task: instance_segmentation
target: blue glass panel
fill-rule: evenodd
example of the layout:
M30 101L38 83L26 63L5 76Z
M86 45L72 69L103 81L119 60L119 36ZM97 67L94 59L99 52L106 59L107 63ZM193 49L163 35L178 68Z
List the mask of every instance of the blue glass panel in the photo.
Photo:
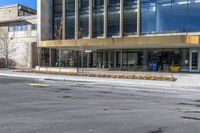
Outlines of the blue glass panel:
M141 26L142 24L141 30L143 34L151 34L156 32L156 3L154 1L150 0L142 0L141 3L141 22L142 20L141 24L142 22Z
M186 32L187 30L187 26L186 28L187 22L187 0L172 0L172 10L171 8L172 13L170 14L172 14L172 18L169 20L167 21L171 21L171 27L170 27L173 33L174 32Z
M187 28L189 32L200 32L200 0L190 0L190 4L189 2L188 7L189 8L188 10L189 14L188 17L188 21Z
M75 36L75 1L73 0L66 0L66 38L69 39L73 39Z
M56 38L60 37L61 32L60 34L59 31L61 25L62 11L62 0L53 0L53 37Z
M104 23L104 0L93 0L93 37L101 36L103 35Z
M79 38L86 37L88 37L89 29L89 0L79 0Z
M108 36L117 35L119 35L119 31L120 15L120 0L109 0L108 3Z
M124 33L125 37L127 35L131 35L136 34L137 30L137 0L124 0Z

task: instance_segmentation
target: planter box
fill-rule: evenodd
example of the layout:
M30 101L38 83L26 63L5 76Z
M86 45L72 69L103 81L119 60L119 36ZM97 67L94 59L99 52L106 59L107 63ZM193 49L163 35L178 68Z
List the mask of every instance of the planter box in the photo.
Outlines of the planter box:
M77 69L78 68L64 68L50 67L44 67L36 66L35 70L38 71L43 71L56 72L70 72L74 73L78 72Z

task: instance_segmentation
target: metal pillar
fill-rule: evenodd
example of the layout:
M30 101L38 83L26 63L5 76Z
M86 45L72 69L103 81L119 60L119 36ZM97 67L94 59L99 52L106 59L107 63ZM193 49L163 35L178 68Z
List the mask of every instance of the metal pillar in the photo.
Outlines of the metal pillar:
M75 39L78 39L79 29L79 11L78 2L80 1L76 0L75 1Z
M84 50L82 50L81 55L81 71L83 74L84 64Z
M89 63L90 65L90 53L87 53L87 67L88 69L90 67Z
M37 65L40 66L41 66L41 49L42 48L38 47L38 54L37 52L38 56L38 60L37 58L38 62Z
M148 50L143 50L143 70L147 70L148 66L147 68L148 62Z
M66 3L65 5L66 1L65 3L66 0L62 0L62 39L64 40L65 39L66 31L65 29L66 25Z
M108 0L104 0L104 38L108 37L107 36L107 26L108 22L107 24L108 20Z
M189 56L189 71L192 71L192 49L190 49Z
M116 70L116 65L117 61L115 60L117 60L116 55L117 54L115 49L114 54L114 67Z
M123 32L124 28L124 0L120 0L120 28L119 26L120 30L120 37L123 37L123 34L124 30Z
M103 69L104 69L106 65L106 60L105 62L106 58L106 53L107 52L103 51L103 67L102 65Z
M92 36L93 30L93 0L89 0L89 27L88 25L89 29L89 38L91 39L93 35Z
M111 53L112 52L108 51L108 64L109 70L111 67Z
M137 35L140 36L141 32L141 0L137 0Z
M52 65L52 50L53 49L49 48L49 67L53 66Z
M123 69L123 51L121 49L121 53L120 64L121 69Z

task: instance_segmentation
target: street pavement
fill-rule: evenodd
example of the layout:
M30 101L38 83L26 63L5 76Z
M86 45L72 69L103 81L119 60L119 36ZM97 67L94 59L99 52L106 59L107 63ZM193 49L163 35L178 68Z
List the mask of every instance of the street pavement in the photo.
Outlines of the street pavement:
M165 87L142 86L110 83L86 81L56 81L40 79L5 77L0 75L0 133L200 133L200 90L196 89L181 89Z

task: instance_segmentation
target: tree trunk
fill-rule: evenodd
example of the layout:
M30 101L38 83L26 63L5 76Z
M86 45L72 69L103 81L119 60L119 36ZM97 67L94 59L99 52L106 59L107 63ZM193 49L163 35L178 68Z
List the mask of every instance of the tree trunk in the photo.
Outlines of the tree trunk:
M5 68L9 68L8 61L8 55L6 55L5 58Z

